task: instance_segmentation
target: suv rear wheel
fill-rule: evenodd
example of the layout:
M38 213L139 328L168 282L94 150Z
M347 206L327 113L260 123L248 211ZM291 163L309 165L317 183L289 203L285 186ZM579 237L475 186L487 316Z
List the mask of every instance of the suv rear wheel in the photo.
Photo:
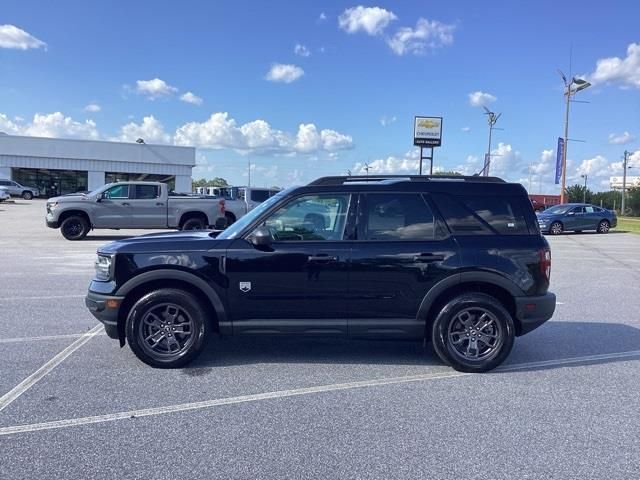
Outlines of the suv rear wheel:
M440 358L455 369L464 372L486 372L500 365L509 354L514 343L515 329L511 316L497 299L486 294L470 293L458 296L449 301L439 313L432 326L432 340L435 351Z
M183 224L181 230L202 230L206 228L206 222L203 218L199 217L193 217L186 220Z
M160 289L146 294L135 303L128 316L125 328L127 340L134 354L145 363L153 367L166 368L175 368L184 366L198 356L206 343L210 328L205 309L194 295L180 289Z

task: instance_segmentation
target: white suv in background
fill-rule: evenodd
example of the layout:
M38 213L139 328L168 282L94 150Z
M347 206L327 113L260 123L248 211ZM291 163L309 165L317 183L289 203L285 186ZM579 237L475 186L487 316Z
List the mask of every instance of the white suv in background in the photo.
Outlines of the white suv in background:
M9 192L7 188L3 186L0 186L0 202L2 202L10 198L10 196Z
M0 187L6 187L10 195L15 196L20 196L26 200L30 200L34 197L39 197L39 189L34 187L29 187L23 186L17 182L10 180L4 179L0 179Z

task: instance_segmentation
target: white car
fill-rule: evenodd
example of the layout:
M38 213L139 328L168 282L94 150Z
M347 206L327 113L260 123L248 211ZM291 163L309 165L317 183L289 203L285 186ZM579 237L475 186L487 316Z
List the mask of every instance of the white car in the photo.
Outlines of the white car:
M10 197L10 195L8 189L5 187L0 187L0 202L2 202L9 199Z

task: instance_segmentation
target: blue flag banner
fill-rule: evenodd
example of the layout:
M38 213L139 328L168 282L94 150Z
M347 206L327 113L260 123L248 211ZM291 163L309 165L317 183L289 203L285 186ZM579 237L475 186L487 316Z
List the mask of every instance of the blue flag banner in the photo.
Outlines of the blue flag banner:
M558 138L557 149L556 169L555 178L555 184L559 184L562 174L562 167L563 159L564 155L565 143L563 138Z

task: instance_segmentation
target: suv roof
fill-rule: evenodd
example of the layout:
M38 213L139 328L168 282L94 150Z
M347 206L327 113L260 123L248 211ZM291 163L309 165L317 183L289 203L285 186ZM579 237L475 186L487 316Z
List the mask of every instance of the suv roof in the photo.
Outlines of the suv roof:
M464 182L499 183L506 183L502 179L495 177L451 175L426 175L418 176L396 175L368 175L364 176L332 176L322 177L308 184L309 185L323 186L332 185L343 185L357 183L366 183L370 184L377 183L382 183L386 184L408 182L434 182L442 181L449 182L453 181Z
M447 193L455 195L467 194L480 196L527 195L526 191L522 185L517 183L509 183L497 177L467 176L406 176L398 175L378 176L371 175L367 176L333 176L320 178L300 188L297 192L325 192L334 191L365 192L369 191L420 192Z

